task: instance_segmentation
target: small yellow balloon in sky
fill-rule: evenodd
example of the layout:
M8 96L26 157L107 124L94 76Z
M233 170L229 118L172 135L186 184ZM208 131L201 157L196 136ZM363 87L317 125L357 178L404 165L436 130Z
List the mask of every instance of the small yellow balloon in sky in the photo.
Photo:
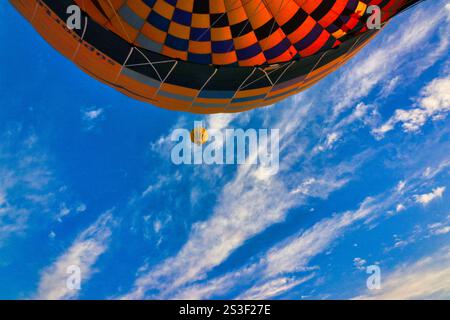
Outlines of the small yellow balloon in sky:
M207 142L209 137L208 133L206 129L202 127L196 127L191 131L190 136L192 142L198 145L201 145Z

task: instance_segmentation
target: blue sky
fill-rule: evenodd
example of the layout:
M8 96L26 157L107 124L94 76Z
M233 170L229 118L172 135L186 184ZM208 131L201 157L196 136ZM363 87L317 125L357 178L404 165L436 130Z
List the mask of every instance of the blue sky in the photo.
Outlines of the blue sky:
M449 63L450 5L449 1L428 1L394 19L375 40L346 65L311 89L274 106L241 114L204 116L168 111L135 101L93 80L48 46L24 20L6 3L0 4L0 59L0 231L0 299L115 299L119 298L258 299L450 298L450 126L450 67ZM232 165L174 165L170 160L171 132L177 128L192 128L194 121L204 121L208 130L261 128L280 129L280 170L275 174L254 166ZM77 264L82 270L81 290L72 290L66 287L67 268ZM366 266L377 265L381 268L381 290L368 290Z

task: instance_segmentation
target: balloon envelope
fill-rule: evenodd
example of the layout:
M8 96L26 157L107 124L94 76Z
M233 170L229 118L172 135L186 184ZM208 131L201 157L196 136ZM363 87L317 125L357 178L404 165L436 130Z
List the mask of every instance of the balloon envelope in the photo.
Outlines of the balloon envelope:
M418 1L412 0L183 0L9 0L46 40L56 49L93 77L129 96L163 108L198 113L239 112L272 104L308 88L343 64L368 42L378 31L367 29L367 8L371 5L378 5L381 10L381 21L383 25L392 17ZM67 21L74 22L75 28L71 28Z

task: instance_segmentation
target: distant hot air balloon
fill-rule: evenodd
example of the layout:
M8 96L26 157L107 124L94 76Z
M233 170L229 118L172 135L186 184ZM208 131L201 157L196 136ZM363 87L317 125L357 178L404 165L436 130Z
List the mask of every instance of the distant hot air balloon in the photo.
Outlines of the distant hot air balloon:
M190 133L191 142L197 144L197 145L201 145L207 142L209 138L209 135L206 129L202 127L195 127Z
M88 74L131 97L168 109L198 113L239 112L272 104L309 87L346 62L374 36L378 30L369 30L366 23L368 19L367 7L376 4L381 10L381 21L382 25L401 11L418 2L417 0L135 0L9 0L49 43ZM77 18L71 10L75 4L80 8L79 27L68 27L67 20Z

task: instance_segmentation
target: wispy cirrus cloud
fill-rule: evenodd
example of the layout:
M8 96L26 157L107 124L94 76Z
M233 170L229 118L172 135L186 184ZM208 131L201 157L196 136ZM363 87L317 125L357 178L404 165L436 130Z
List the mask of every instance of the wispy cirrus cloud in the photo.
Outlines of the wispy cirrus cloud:
M381 290L376 290L368 291L354 298L355 299L399 300L412 299L450 299L450 251L448 247L444 247L433 254L409 263L404 263L398 266L392 271L382 278Z
M82 113L82 118L84 126L84 130L88 131L93 130L104 117L104 113L105 113L103 108L89 107L91 108L86 108Z
M275 297L279 296L287 291L292 289L313 278L315 274L311 274L302 278L290 277L280 277L258 285L252 287L244 293L236 298L238 299L249 300L266 300Z
M431 119L432 121L444 119L450 111L450 76L445 76L447 77L436 78L423 88L421 95L417 100L415 107L407 110L401 109L397 109L392 117L381 126L373 130L373 132L378 138L382 138L386 133L394 129L396 124L400 123L405 132L417 132L425 123Z
M362 155L349 163L344 163L317 174L322 176L316 178L311 186L311 194L300 194L292 191L286 175L291 169L298 152L302 148L295 138L307 124L308 112L310 108L306 105L299 110L298 106L300 97L295 97L291 105L287 104L279 116L271 120L269 127L274 128L280 128L280 149L284 160L278 174L264 174L263 180L258 167L247 165L238 167L235 177L223 186L210 218L193 226L189 239L176 256L170 258L138 277L132 290L125 298L137 298L144 297L148 291L155 290L163 297L175 292L182 286L205 277L206 273L226 260L232 252L244 244L246 240L260 233L270 226L283 221L289 211L305 201L308 196L324 197L343 186L349 181L349 177L367 157Z
M0 246L8 239L14 236L30 236L24 231L43 229L56 221L60 222L72 212L80 213L86 210L86 205L74 199L71 193L59 178L58 173L52 166L53 162L51 155L42 145L40 138L29 129L20 124L10 126L7 130L0 135ZM34 225L35 220L40 222Z
M0 154L0 244L10 236L19 234L27 229L30 217L36 212L46 212L55 202L53 194L58 188L52 172L49 168L46 155L37 148L37 137L33 134L29 135L25 140L15 138L22 134L23 128L19 125L8 130L1 135Z
M262 299L268 299L276 297L311 279L318 272L310 262L319 255L323 254L350 230L365 226L372 227L383 220L391 217L388 213L396 208L399 202L412 198L417 189L427 185L437 176L445 171L447 160L444 156L437 165L429 170L434 174L425 175L421 174L424 170L417 169L413 174L378 196L366 198L356 210L350 210L321 220L308 229L299 232L275 245L259 258L259 262L246 265L239 269L209 280L201 279L193 284L187 283L179 288L173 288L173 292L166 297L189 299L205 299L222 295L228 292L237 286L252 285L241 293L238 298L257 296ZM420 236L424 237L436 230L440 230L436 234L445 234L446 223L439 223L429 227L429 232ZM360 269L365 262L362 258L355 261ZM272 290L267 289L274 284L279 284Z
M68 268L75 265L81 272L81 284L89 279L95 271L93 268L99 257L107 250L109 241L111 237L114 221L111 210L104 213L90 226L79 235L72 244L54 263L43 270L41 276L37 292L35 298L47 300L59 300L76 298L80 294L79 290L71 288L67 285L67 280L70 275Z
M446 219L442 221L437 222L429 225L427 227L429 234L433 235L434 236L446 235L446 234L450 233L450 215L448 215Z
M339 93L344 93L334 108L335 117L370 94L375 87L387 80L385 94L387 89L392 92L397 83L392 82L399 68L411 63L412 55L416 53L417 48L426 46L428 53L425 58L421 55L415 57L414 66L419 65L427 68L434 64L447 50L448 44L448 35L450 16L450 5L444 0L425 9L418 8L408 20L403 23L402 28L392 34L385 35L382 41L382 46L371 51L365 56L356 59L351 62L351 72L341 73L339 80L331 89L334 97ZM430 38L441 26L445 28L437 46L427 44ZM435 11L436 6L440 6L443 10Z
M442 197L446 189L447 188L443 186L432 189L432 192L424 194L417 195L413 195L416 202L421 204L425 206L426 205L435 200Z
M183 288L174 296L177 298L191 295L205 299L230 289L234 286L252 283L251 287L241 293L238 298L249 298L268 299L276 297L297 286L315 277L315 267L308 265L314 257L325 252L336 240L344 234L347 229L359 221L363 221L373 214L380 214L385 207L392 203L393 197L388 200L377 200L373 198L367 198L356 210L344 212L322 220L305 231L301 231L272 247L255 263L224 275L218 278L199 284ZM216 283L227 284L219 287Z

